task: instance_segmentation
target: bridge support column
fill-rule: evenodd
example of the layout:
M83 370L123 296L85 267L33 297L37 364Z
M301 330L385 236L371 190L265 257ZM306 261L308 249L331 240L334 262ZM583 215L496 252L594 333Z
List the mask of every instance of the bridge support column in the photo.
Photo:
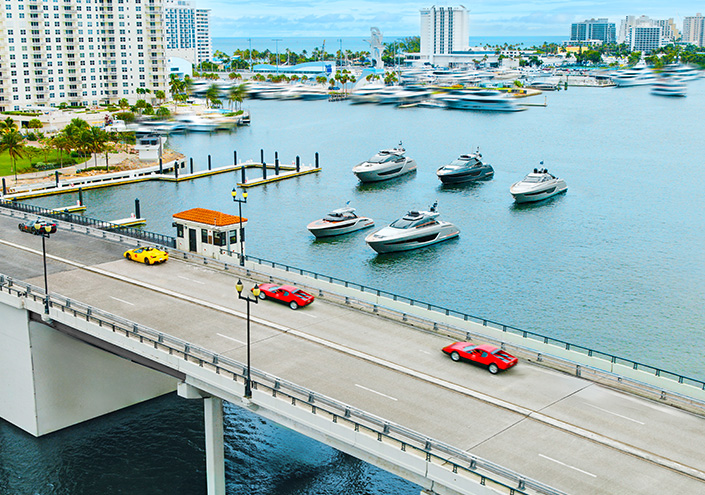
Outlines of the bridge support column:
M206 456L207 495L225 495L224 441L223 414L223 399L211 396L206 392L182 381L177 387L178 395L187 399L204 399L205 446Z
M223 422L223 404L221 399L214 397L204 398L205 443L206 455L207 491L208 495L225 495L224 449Z

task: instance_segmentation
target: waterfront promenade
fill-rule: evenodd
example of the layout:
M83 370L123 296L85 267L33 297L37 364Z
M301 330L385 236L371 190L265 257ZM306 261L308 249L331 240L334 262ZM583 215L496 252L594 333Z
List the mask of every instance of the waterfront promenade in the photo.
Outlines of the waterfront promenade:
M657 490L693 494L703 489L705 457L698 447L702 442L703 418L604 388L599 385L524 362L509 372L494 377L483 370L453 363L439 351L449 340L441 335L422 332L395 321L352 310L319 298L312 306L295 312L267 301L259 304L253 312L253 366L370 412L490 460L570 493L652 493ZM163 266L147 267L122 259L126 246L63 230L50 240L49 289L241 361L245 358L243 310L234 292L235 275L173 259ZM37 238L18 232L15 219L0 216L0 273L39 284L41 277L41 259L37 252Z

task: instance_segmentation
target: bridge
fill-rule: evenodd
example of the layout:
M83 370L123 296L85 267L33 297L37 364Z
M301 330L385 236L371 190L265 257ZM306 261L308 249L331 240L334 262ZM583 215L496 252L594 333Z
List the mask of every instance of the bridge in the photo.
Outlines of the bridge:
M0 402L0 416L38 436L176 389L182 397L204 401L209 493L224 493L222 400L226 400L417 483L428 493L446 494L535 493L553 494L636 493L701 493L705 488L705 407L704 384L651 368L516 333L393 297L249 259L243 268L176 251L165 265L148 267L125 260L121 253L138 242L121 234L64 224L48 243L49 297L44 295L40 242L16 229L23 215L0 208L0 375L14 377L0 382L0 394L13 400ZM266 301L252 307L252 399L244 398L246 347L245 303L237 299L234 286L239 277L250 287L257 281L291 280L318 295L315 304L297 311ZM439 350L449 342L468 338L499 343L522 360L517 368L494 376L481 369L454 363ZM45 299L51 308L44 316Z

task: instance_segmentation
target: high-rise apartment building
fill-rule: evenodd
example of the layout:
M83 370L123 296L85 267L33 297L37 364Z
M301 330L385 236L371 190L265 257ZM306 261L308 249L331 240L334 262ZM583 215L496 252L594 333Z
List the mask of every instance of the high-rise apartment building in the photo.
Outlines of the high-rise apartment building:
M31 106L57 106L62 103L87 106L110 102L115 103L124 97L133 104L139 97L135 91L139 88L149 89L153 93L158 90L168 92L165 50L162 0L5 0L0 6L0 110L18 110Z
M448 55L454 52L460 52L469 50L469 11L464 7L441 7L434 6L420 10L421 21L420 44L420 56L429 56L429 60L432 64L434 55Z
M679 40L681 36L680 32L677 28L673 18L662 20L654 20L654 25L662 27L662 37L664 43L671 43Z
M705 46L705 18L699 13L694 16L684 17L683 26L682 41L694 44L701 47Z
M587 20L579 23L573 23L571 26L571 41L578 41L599 40L606 44L616 42L616 28L615 23L610 23L607 18L600 18Z
M210 25L209 10L203 9L196 9L190 1L184 0L165 0L166 40L167 56L183 58L192 64L198 64L212 59L212 47L210 33Z
M663 36L664 30L658 22L653 20L646 16L634 17L636 16L627 16L621 23L618 42L628 44L631 51L640 51L645 53L649 53L661 47L671 41Z

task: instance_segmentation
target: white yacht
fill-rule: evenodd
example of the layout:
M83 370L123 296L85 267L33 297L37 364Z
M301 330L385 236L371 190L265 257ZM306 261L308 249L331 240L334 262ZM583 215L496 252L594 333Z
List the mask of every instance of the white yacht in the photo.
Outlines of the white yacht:
M518 106L515 100L496 90L487 89L485 90L478 90L444 94L435 97L444 103L447 108L455 109L487 111L515 112L525 110L525 108Z
M404 216L378 231L367 236L365 242L373 249L379 253L386 253L411 250L426 246L457 237L460 233L458 228L452 223L436 220L439 214L436 210L437 202L427 211L410 211Z
M463 154L450 163L439 168L436 173L443 184L457 184L493 178L494 172L493 167L489 164L482 163L482 154L478 151L468 154Z
M416 170L417 163L412 159L405 156L405 150L401 143L395 148L380 151L371 158L355 166L352 170L361 182L373 182L391 179Z
M629 69L617 71L612 78L617 87L627 87L650 84L654 81L655 76L652 70L644 65L645 66L635 66Z
M687 88L685 82L679 78L674 77L658 78L653 84L651 88L651 93L655 95L662 96L681 97L685 97Z
M517 182L510 187L510 191L516 203L526 203L544 200L561 193L567 191L567 185L564 180L549 173L547 169L543 168L539 169L535 169L530 173L521 181Z
M310 232L317 238L333 236L345 234L373 226L374 222L371 218L357 216L354 208L346 206L342 208L334 210L321 219L311 222L307 227Z
M702 71L695 67L678 63L667 64L663 69L662 74L666 77L676 77L683 81L689 81L699 79L702 75Z

